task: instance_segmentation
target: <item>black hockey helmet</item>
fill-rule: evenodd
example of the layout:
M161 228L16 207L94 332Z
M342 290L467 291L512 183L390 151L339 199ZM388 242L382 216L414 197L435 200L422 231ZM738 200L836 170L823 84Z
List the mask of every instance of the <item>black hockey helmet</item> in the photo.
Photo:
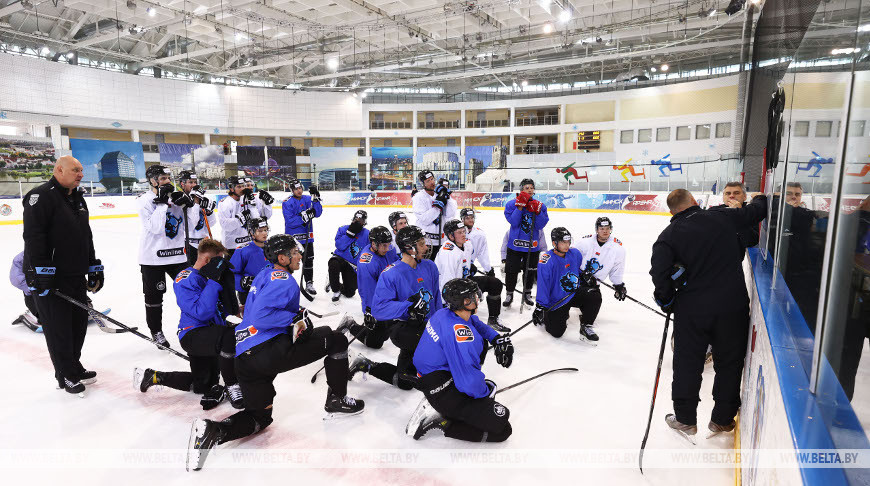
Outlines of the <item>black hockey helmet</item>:
M238 176L229 176L226 180L226 186L229 191L232 191L235 187L237 185L244 184L244 183L243 179Z
M285 234L272 235L265 243L264 248L264 255L268 261L274 264L278 263L278 257L282 254L289 257L292 250L298 246L295 240L292 236Z
M466 310L466 300L470 300L474 301L479 295L479 288L476 282L470 279L462 278L455 278L445 283L442 292L443 301L449 305L451 311Z
M527 185L532 185L534 189L535 184L533 180L530 178L525 178L521 180L520 186L520 190L521 190Z
M608 217L604 216L600 217L596 220L595 224L596 232L599 227L608 227L612 229L613 226L611 221Z
M572 237L570 232L564 227L555 227L551 232L551 240L554 244L559 241L572 241Z
M269 227L267 218L253 218L248 222L247 227L248 232L253 236L256 231L261 228L265 228L268 230Z
M460 212L460 219L464 220L465 218L470 216L470 217L474 218L475 216L475 212L473 208L463 208Z
M389 229L384 226L378 226L369 231L369 239L370 243L375 245L385 243L392 243L392 235Z
M389 215L388 220L390 226L395 230L396 224L400 219L405 219L407 222L407 215L402 211L394 211Z
M425 239L425 235L421 228L417 226L410 225L400 229L396 236L396 243L402 252L411 254L416 251L416 243L421 239Z
M422 170L418 175L418 180L422 183L424 182L431 177L431 179L435 177L433 172L429 170Z
M171 177L171 172L167 167L160 164L155 164L150 166L146 170L146 179L151 183L152 178L156 181L159 176L163 175L167 175ZM154 185L156 188L156 184L151 184Z
M443 229L444 234L450 241L454 241L454 235L455 231L466 227L464 225L459 219L452 219L445 223Z
M198 178L196 173L192 171L186 170L182 170L179 174L177 179L179 183L183 183L192 179L194 182L198 182Z
M293 178L289 180L289 186L292 190L299 189L303 189L303 185L297 178Z
M362 223L364 227L367 223L367 212L364 210L357 210L354 214L352 221L354 221L358 219L362 220Z

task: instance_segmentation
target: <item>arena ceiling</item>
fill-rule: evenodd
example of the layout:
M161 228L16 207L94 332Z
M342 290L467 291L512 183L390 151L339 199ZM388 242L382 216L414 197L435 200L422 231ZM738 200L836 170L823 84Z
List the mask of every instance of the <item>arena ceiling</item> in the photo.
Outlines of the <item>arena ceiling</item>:
M411 0L0 0L0 43L27 47L49 59L72 62L82 57L132 74L153 71L208 82L231 80L265 82L272 86L307 89L358 90L375 87L440 87L449 92L462 92L477 87L508 87L518 83L574 83L608 78L645 76L663 64L708 67L739 64L746 8L728 16L724 10L736 0L486 0L475 1ZM849 17L848 2L826 1L819 9L830 9L827 28L842 29ZM823 32L816 36L822 50L830 50L828 35ZM746 0L746 4L762 5L762 0Z

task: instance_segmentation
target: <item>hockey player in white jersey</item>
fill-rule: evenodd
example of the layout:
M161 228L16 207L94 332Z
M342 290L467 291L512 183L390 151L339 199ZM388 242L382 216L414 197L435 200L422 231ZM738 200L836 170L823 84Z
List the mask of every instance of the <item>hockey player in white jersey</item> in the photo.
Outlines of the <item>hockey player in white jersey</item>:
M178 177L179 189L190 197L193 205L186 210L187 222L188 245L187 250L188 262L195 262L197 258L197 247L202 238L211 237L210 227L216 223L217 219L215 214L216 204L206 196L198 181L198 176L194 171L182 170Z
M402 253L395 241L398 231L409 225L406 213L402 211L394 211L389 215L388 220L390 226L392 230L391 234L392 240L392 245L394 248L397 255L401 258Z
M247 198L247 204L255 207L261 216L259 217L267 219L271 217L272 211L272 207L271 206L274 201L274 197L265 190L257 188L252 177L245 177L245 194Z
M596 233L579 239L572 244L583 254L582 268L595 276L597 280L603 281L609 278L615 289L614 297L620 301L625 300L627 293L623 277L625 265L625 250L621 241L612 236L612 221L607 217L599 217L595 224ZM587 325L591 328L600 307L602 298L597 283L593 288L582 283L581 287L587 292L586 296L591 308L595 310L594 315L585 316Z
M451 193L446 180L442 179L439 183L436 183L435 176L431 171L425 170L418 175L418 179L424 189L416 193L412 199L412 208L417 220L416 225L422 229L426 236L427 244L431 248L429 257L433 262L441 247L442 223L456 216L457 212L457 203L450 197Z
M481 275L473 276L471 270L473 264L475 251L473 243L467 238L465 225L459 219L453 219L445 223L443 231L447 239L435 260L439 273L439 284L442 289L448 281L458 278L467 278L475 281L481 292L487 292L487 303L489 314L487 324L495 330L503 333L511 330L502 325L499 320L501 305L502 282L493 276Z
M223 234L222 241L231 256L237 247L252 240L247 229L248 222L255 218L270 218L272 214L271 205L265 204L252 203L250 197L253 193L243 178L236 176L230 176L227 180L228 197L224 198L218 205L218 217Z
M182 191L176 191L171 182L171 172L164 166L155 163L146 170L146 177L150 185L150 191L144 193L137 198L138 213L142 224L142 230L139 248L139 262L142 276L146 318L147 324L154 340L164 346L169 346L162 329L162 311L163 295L166 291L166 275L174 280L179 272L187 267L187 258L184 251L185 237L183 224L184 208L192 206L192 199Z

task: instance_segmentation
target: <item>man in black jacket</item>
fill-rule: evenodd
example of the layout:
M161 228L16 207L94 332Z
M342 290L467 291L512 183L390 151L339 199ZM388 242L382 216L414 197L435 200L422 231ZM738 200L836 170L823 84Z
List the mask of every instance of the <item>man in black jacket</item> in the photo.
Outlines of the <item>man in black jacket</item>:
M712 343L715 375L713 389L714 407L709 427L712 432L731 431L734 426L733 418L740 406L739 388L749 327L749 301L742 269L743 249L738 240L738 228L758 223L766 216L767 202L765 195L756 197L752 203L742 208L713 208L706 211L701 209L690 192L679 188L668 195L667 204L672 215L671 222L653 245L650 273L655 287L655 299L666 313L673 313L675 345L673 364L672 396L675 414L669 414L665 419L672 428L689 435L697 432L697 407L707 347ZM675 271L675 266L683 266L684 272Z
M723 190L723 204L715 207L718 208L737 208L744 207L747 203L747 195L744 185L739 182L733 181L727 183ZM759 233L758 224L752 224L738 227L737 231L739 242L744 249L756 246L759 241Z
M79 186L84 171L80 162L71 156L64 156L57 160L52 179L28 192L23 198L23 236L25 244L24 261L25 277L35 299L58 386L68 392L83 396L85 385L96 381L96 373L85 369L80 361L88 317L85 311L52 294L53 289L81 302L87 302L86 290L96 293L102 288L104 279L102 263L95 256L88 209Z

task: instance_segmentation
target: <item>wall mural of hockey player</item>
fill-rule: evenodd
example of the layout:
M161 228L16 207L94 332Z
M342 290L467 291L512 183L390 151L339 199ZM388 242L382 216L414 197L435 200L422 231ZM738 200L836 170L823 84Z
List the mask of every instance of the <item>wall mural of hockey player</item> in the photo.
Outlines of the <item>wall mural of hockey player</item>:
M302 183L296 178L289 180L289 185L292 193L282 204L282 211L285 223L285 234L293 236L295 240L304 247L304 262L302 272L306 292L312 296L317 294L313 284L314 244L313 219L321 216L323 212L319 190L315 185L309 185L309 195L303 195L304 189Z
M197 419L192 424L187 461L188 470L201 470L210 450L219 444L247 437L263 430L272 423L273 400L276 395L274 381L278 374L304 366L323 358L328 387L324 407L326 418L345 417L363 413L365 402L347 396L348 368L348 340L342 333L325 326L314 328L306 310L299 307L300 289L292 273L300 269L302 258L299 246L291 236L282 234L269 237L263 250L271 265L259 273L252 284L243 321L236 328L236 352L235 369L244 398L244 409L220 421Z
M269 236L269 230L268 221L263 218L256 218L249 221L248 230L251 237L251 242L240 246L230 259L241 312L243 311L247 296L254 279L262 269L268 265L263 248Z
M584 257L578 249L571 247L573 237L565 227L556 227L551 232L551 241L554 247L549 251L541 254L539 264L539 278L536 296L536 305L532 319L537 327L543 325L548 333L558 338L566 332L570 308L575 307L581 310L580 340L597 346L598 337L590 327L589 316L593 322L600 306L601 298L594 275L590 270L584 270L582 266ZM587 288L595 288L598 296L590 295ZM570 294L574 295L569 299L564 299ZM553 307L561 301L560 307Z
M427 243L430 247L429 259L434 260L442 244L442 226L444 221L456 217L457 211L457 202L451 198L451 192L445 180L436 182L434 172L425 169L418 174L418 180L423 189L415 194L412 199L412 209L416 217L417 224L426 234Z
M507 202L504 209L504 215L510 226L505 266L505 284L507 292L503 303L503 307L508 307L512 304L519 273L523 271L523 297L526 305L533 306L534 302L531 297L531 288L535 279L534 272L536 272L540 250L536 237L547 224L549 219L547 208L542 202L533 198L535 193L535 183L530 179L522 179L521 184L521 190L516 197Z
M390 230L383 226L379 226L372 229L368 234L369 246L360 255L356 264L357 279L364 318L364 325L359 325L350 315L344 318L337 329L343 332L348 332L371 349L380 349L388 337L393 324L393 321L377 321L372 314L372 304L378 280L385 269L399 258L392 246L392 236ZM352 363L351 368L351 376L355 373ZM355 363L364 358L357 357ZM394 373L389 373L391 378Z
M206 238L199 243L197 260L193 265L182 270L175 279L173 288L181 314L178 326L178 336L181 346L190 356L190 371L163 372L148 368L136 368L134 372L134 385L144 394L151 386L160 385L182 391L203 395L200 403L204 410L210 410L216 407L229 396L233 407L237 409L245 408L235 371L235 346L234 325L226 322L227 312L222 303L221 295L224 291L224 285L230 284L228 291L232 290L232 283L222 277L229 267L225 247L217 240ZM221 377L224 381L224 387L218 383Z
M581 269L588 273L592 273L597 280L609 279L613 285L615 290L614 297L619 301L625 301L627 293L624 281L625 257L626 253L621 241L612 236L613 225L609 217L598 217L595 223L595 234L585 236L573 242L573 247L579 250L583 257ZM583 299L583 314L581 318L581 323L586 329L587 337L595 335L593 326L602 302L602 297L597 281L591 281L592 287L582 280L580 292L585 292Z
M419 387L424 393L424 397L413 414L406 428L406 434L418 440L431 430L440 429L446 437L473 442L503 442L513 433L509 420L510 414L508 408L496 401L497 386L492 380L486 379L481 369L481 356L485 349L484 340L492 343L498 364L507 368L512 364L514 349L509 336L502 336L482 323L475 313L479 304L478 300L479 290L474 282L466 279L453 279L444 285L443 298L450 308L439 309L426 324L426 330L415 351L414 364L420 375Z
M192 206L192 199L182 191L176 191L171 181L171 174L168 168L159 164L149 166L146 175L151 190L137 197L138 212L143 230L141 234L139 249L139 262L141 270L145 303L146 322L154 340L161 345L170 347L162 329L162 312L163 296L166 291L166 276L174 280L179 272L188 266L185 253L184 210Z
M398 258L401 258L402 254L401 250L395 242L396 234L403 228L409 225L406 213L402 211L394 211L389 215L388 220L389 224L392 229L391 233L392 243Z
M328 272L329 282L326 288L326 292L333 291L332 302L337 302L343 294L347 298L353 297L358 288L356 272L356 263L367 243L369 236L369 230L365 229L367 222L367 212L363 210L357 210L354 215L351 224L339 227L335 236L335 248L328 262Z
M454 278L466 278L474 280L481 291L487 293L487 305L489 316L487 324L498 332L508 332L511 330L502 324L499 319L501 308L501 295L503 288L502 282L494 276L494 272L490 266L491 275L474 275L478 271L474 265L476 249L476 245L469 237L466 225L458 219L447 221L444 227L444 234L449 241L445 243L435 260L439 273L439 279L441 287ZM473 223L473 209L463 209L464 216L468 216L467 211L472 211L470 217ZM483 237L482 244L486 243L482 232L478 229L478 235Z
M442 306L438 270L435 263L424 258L428 250L424 233L418 226L407 226L399 231L396 241L402 252L402 258L386 268L379 277L371 304L372 316L376 322L392 322L390 329L390 339L399 350L396 366L389 363L374 363L360 354L351 365L351 377L358 372L368 373L403 390L411 390L417 386L417 373L412 360L426 322Z
M218 217L222 231L222 241L231 256L239 245L249 242L251 238L247 229L249 223L252 219L261 218L269 219L272 215L271 201L266 203L262 196L266 193L266 199L274 199L264 191L260 191L260 198L256 200L252 187L249 187L245 179L238 176L229 176L226 181L228 195L218 205Z

